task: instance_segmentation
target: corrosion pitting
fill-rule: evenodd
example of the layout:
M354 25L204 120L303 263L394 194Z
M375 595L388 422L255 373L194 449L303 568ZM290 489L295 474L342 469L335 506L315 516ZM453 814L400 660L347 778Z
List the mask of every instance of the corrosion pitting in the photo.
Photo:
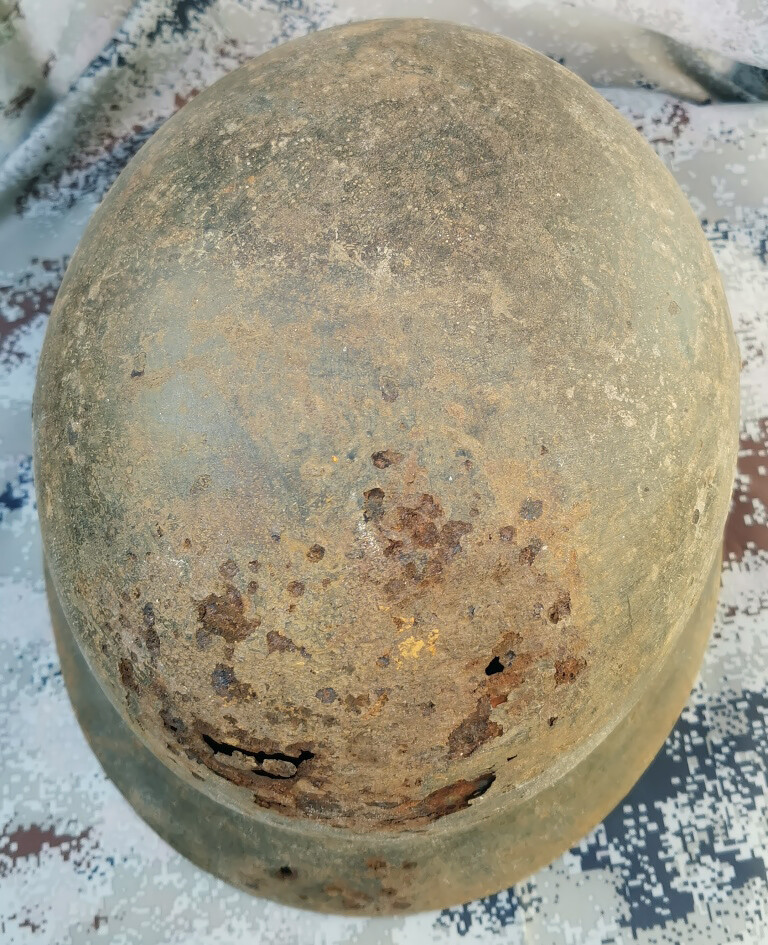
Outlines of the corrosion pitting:
M556 661L555 666L555 677L556 685L560 686L564 684L573 683L586 667L588 662L583 658L570 657L566 659Z
M257 614L247 619L242 596L235 586L229 584L223 594L212 594L200 601L196 601L197 616L202 630L206 635L218 635L231 644L244 640L260 626L262 620Z
M484 795L495 781L496 777L494 773L488 772L477 777L470 781L463 779L432 792L422 799L406 801L391 809L382 822L386 826L389 821L399 826L406 825L410 827L422 826L448 815L453 814L468 807L472 801Z
M450 733L447 744L448 752L448 757L452 759L470 756L487 741L502 734L502 727L497 723L490 720L490 715L492 706L490 697L485 696L478 700L476 707L473 713L465 719Z

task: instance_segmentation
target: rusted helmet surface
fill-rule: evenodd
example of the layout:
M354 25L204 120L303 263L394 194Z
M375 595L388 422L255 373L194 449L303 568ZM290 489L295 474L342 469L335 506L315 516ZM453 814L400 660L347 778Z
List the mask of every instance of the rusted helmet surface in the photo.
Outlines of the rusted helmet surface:
M320 910L370 913L407 912L461 901L508 885L565 849L617 803L658 749L688 695L711 621L737 440L737 351L719 276L695 215L659 159L609 104L564 68L507 39L447 23L391 19L336 28L278 47L223 79L165 124L123 172L95 215L67 272L50 323L40 364L34 409L39 507L55 624L73 702L101 761L143 816L193 860L245 889Z

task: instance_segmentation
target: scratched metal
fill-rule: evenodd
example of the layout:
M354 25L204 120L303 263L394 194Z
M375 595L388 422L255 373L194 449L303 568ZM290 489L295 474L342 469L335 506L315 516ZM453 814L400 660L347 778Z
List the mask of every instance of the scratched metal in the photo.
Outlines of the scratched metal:
M167 848L137 819L101 774L73 721L58 672L41 585L30 456L29 411L33 373L46 318L65 263L96 203L127 159L171 110L192 93L272 42L349 16L343 9L266 5L263 11L220 5L188 4L170 10L148 5L136 9L111 53L95 62L71 96L52 112L5 171L6 212L0 222L3 251L3 368L0 381L3 414L2 599L2 816L0 908L3 935L10 941L86 941L96 934L113 941L231 941L247 935L265 941L483 941L491 929L504 941L699 941L765 940L765 791L766 573L768 550L766 491L768 394L766 390L766 216L760 180L765 174L765 117L760 107L694 106L648 91L613 91L607 97L642 130L686 189L720 264L742 352L742 440L717 623L702 674L688 708L653 766L621 808L562 859L512 891L458 909L388 922L317 918L247 897L202 874Z

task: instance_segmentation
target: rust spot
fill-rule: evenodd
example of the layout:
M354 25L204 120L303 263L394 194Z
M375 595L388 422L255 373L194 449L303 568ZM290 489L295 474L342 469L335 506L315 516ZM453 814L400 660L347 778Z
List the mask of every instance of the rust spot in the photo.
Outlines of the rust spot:
M490 698L486 696L479 699L475 711L458 725L450 734L447 741L448 757L452 759L471 756L483 743L502 734L502 728L497 723L490 720L491 704Z
M394 382L388 378L382 378L380 385L380 390L384 401L390 403L396 401L399 395L399 391Z
M444 514L443 510L439 502L430 495L425 493L419 498L416 510L425 515L431 518L439 518Z
M159 651L160 647L160 641L156 630L154 629L156 621L154 609L151 603L147 602L142 609L142 617L145 630L144 637L147 648L151 656L155 657Z
M534 539L520 551L518 558L520 564L532 565L535 559L542 549L543 543L539 538Z
M172 733L177 739L181 739L186 731L187 727L184 721L179 717L173 714L172 710L166 706L160 711L160 717L164 727Z
M543 504L541 500L535 500L528 497L521 506L520 511L521 517L526 520L536 520L541 516L543 509Z
M210 487L212 480L209 475L202 475L196 478L189 490L190 495L198 495L206 491Z
M327 885L324 889L324 893L328 896L337 899L345 910L353 911L364 908L373 900L369 894L338 882Z
M292 596L298 598L304 595L305 591L305 586L303 582L299 581L294 581L289 583L287 587L288 593Z
M309 549L306 556L309 561L314 562L320 561L325 556L325 549L322 545L315 543Z
M416 620L413 616L409 618L398 615L392 615L392 621L399 632L401 632L412 627L416 624Z
M261 625L261 618L257 615L246 619L243 598L234 586L228 584L223 595L212 594L201 601L195 601L199 623L206 634L218 635L231 644L244 640Z
M219 571L222 576L228 579L232 579L239 571L238 565L231 559L230 559L220 565Z
M437 544L440 538L440 533L434 522L428 520L426 521L418 521L413 524L412 533L412 537L415 544L419 547L426 548L430 548Z
M550 622L555 624L568 617L571 612L571 605L570 594L564 593L558 598L548 610L547 615Z
M516 533L515 527L510 525L506 525L499 529L499 536L502 541L510 542L514 541Z
M450 554L457 554L461 549L460 542L461 538L473 531L473 526L469 523L461 521L449 520L443 527L440 534L440 542L448 547Z
M468 807L471 801L485 794L495 781L495 774L488 772L472 780L460 780L452 784L434 791L422 799L410 800L402 803L392 809L385 819L383 823L406 823L412 826L430 823L444 816L455 813Z
M570 657L566 659L555 662L555 680L556 686L573 682L586 667L587 663L583 658Z
M259 589L259 585L257 581L250 581L247 586L247 591L251 594L257 593Z
M260 562L255 559L248 562L248 567L253 573L257 572L260 568Z
M384 513L383 504L385 494L380 488L376 487L364 492L364 520L376 522L381 519Z
M384 469L401 462L404 458L401 453L388 450L374 452L371 457L372 462L375 467L380 469Z
M311 657L303 647L298 646L288 637L277 631L272 630L267 633L266 637L268 648L268 652L271 654L275 652L296 652L306 659Z
M345 698L344 703L348 711L350 711L358 715L362 712L362 710L370 705L370 696L366 693L361 695L355 696L348 694Z
M133 664L129 660L122 658L119 662L119 675L124 688L128 689L134 692L139 692L139 687L134 672Z
M233 667L219 663L214 669L211 674L211 682L215 692L219 695L229 700L236 698L247 698L252 696L253 692L249 684L240 682L237 678Z
M335 701L337 697L336 691L331 686L317 690L316 695L315 693L317 699L322 703L329 704Z

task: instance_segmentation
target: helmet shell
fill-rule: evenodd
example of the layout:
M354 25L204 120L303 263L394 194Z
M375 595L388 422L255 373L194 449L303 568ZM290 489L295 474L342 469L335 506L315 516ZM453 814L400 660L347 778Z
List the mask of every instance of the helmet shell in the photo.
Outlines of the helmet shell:
M42 353L34 405L36 474L46 559L63 613L92 671L131 730L182 780L248 816L319 822L357 834L448 830L552 788L627 717L681 636L719 553L737 443L738 355L719 276L695 215L661 161L609 104L567 70L513 41L435 21L387 20L339 27L278 47L222 79L170 119L123 171L88 227L56 301Z

